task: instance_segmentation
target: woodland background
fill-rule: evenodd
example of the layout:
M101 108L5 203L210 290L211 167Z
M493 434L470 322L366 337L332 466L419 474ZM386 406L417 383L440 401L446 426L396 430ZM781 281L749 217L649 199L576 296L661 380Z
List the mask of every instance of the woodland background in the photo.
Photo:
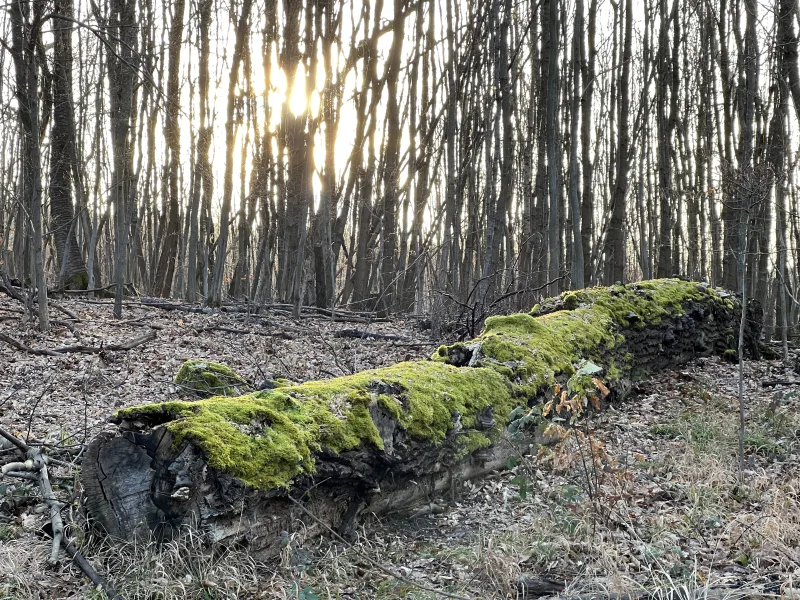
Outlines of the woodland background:
M40 308L47 289L107 289L115 292L119 317L123 293L179 298L214 306L230 299L301 305L369 311L430 313L442 329L453 315L479 320L488 313L531 305L539 296L588 285L678 275L745 292L764 304L768 335L786 339L796 325L800 222L796 171L800 105L797 34L800 6L795 0L572 0L382 0L342 2L331 0L9 0L3 9L0 78L0 270L37 290ZM40 327L47 328L47 309L40 311Z

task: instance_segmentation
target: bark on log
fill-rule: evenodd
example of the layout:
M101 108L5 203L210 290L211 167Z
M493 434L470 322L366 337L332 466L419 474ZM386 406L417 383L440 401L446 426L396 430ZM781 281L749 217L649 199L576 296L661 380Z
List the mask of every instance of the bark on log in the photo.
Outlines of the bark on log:
M286 386L237 398L214 398L192 402L171 402L122 410L115 416L120 431L98 437L90 444L82 468L87 512L111 535L126 538L153 533L170 537L185 522L201 527L211 542L248 545L257 554L277 553L288 531L311 537L322 532L322 523L346 534L354 529L363 513L381 515L409 511L449 492L460 482L504 468L508 458L542 439L542 427L520 427L519 414L530 425L532 412L515 407L535 407L552 398L555 384L577 390L585 377L599 377L612 392L607 400L626 396L633 382L656 370L679 365L697 356L723 351L735 346L740 306L732 295L698 284L676 280L661 280L566 293L526 314L489 318L481 336L470 342L440 347L430 361L407 363L325 381ZM749 340L757 342L761 323L753 318L748 324ZM297 500L321 522L312 522L300 508Z

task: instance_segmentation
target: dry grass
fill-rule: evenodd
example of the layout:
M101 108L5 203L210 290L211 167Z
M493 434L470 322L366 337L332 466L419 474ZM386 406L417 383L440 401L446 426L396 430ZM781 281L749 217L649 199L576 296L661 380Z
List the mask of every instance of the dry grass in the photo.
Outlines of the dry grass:
M764 597L793 597L794 581L800 580L800 402L777 404L771 396L752 394L747 442L751 465L742 483L736 466L736 406L724 390L706 391L709 381L700 376L691 390L677 386L669 393L669 380L655 381L652 403L645 398L593 418L583 436L570 436L560 447L517 466L515 471L468 484L457 505L445 513L410 522L366 522L351 548L324 539L302 548L289 547L276 563L261 564L242 551L211 551L191 528L180 540L157 546L154 542L111 545L101 539L83 538L81 545L91 562L115 585L123 598L149 600L264 598L307 600L427 600L438 597L375 569L365 555L412 581L474 599L517 598L516 583L521 574L570 582L565 595L611 592L672 591L682 598L738 600L756 591ZM69 598L99 599L102 595L85 585L75 585L80 576L67 562L57 571L46 570L47 541L10 524L0 526L0 599ZM527 492L519 493L524 479Z

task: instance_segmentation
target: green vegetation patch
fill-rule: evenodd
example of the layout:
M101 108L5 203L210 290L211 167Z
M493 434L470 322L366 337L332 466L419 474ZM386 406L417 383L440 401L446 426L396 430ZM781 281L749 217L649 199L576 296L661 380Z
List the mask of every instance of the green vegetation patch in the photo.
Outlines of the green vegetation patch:
M383 450L383 442L369 409L377 404L414 438L441 443L458 420L465 430L477 426L477 415L489 406L493 407L495 423L493 430L480 432L481 439L470 439L468 444L459 446L461 452L488 446L501 432L513 407L508 384L497 372L484 368L461 368L435 362L406 362L389 367L324 381L315 381L234 398L216 397L194 402L169 402L125 409L117 413L117 419L143 420L151 424L162 423L174 434L176 445L189 439L205 452L208 463L215 469L229 473L254 487L268 489L288 486L295 476L314 473L314 455L324 449L338 454L367 443Z
M674 279L664 279L631 284L564 292L561 298L564 309L538 316L541 310L538 304L530 313L490 317L486 321L483 333L471 343L440 347L433 358L440 361L460 364L465 351L470 348L478 348L479 354L477 364L496 369L500 374L516 383L515 392L527 398L555 385L557 376L572 376L581 360L587 359L604 366L606 379L612 381L620 379L633 364L627 355L617 363L609 353L623 341L626 328L640 328L659 323L664 317L682 314L689 301L713 298L724 302L713 290L700 284Z
M238 396L248 392L252 389L246 380L228 367L222 364L209 361L187 360L180 368L174 380L175 384L179 385L183 390L197 397L224 396Z
M713 413L705 411L690 411L680 415L679 420L671 423L657 424L650 428L650 434L675 439L682 439L698 450L703 451L708 450L711 443L723 439L725 435L724 428L725 424Z

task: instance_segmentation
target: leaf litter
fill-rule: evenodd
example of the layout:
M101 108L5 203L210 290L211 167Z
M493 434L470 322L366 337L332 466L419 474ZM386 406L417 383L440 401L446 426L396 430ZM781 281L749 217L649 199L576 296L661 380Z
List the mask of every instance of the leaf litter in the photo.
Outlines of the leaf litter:
M699 588L745 589L763 597L793 596L800 572L800 376L779 361L746 362L748 407L746 442L749 466L740 483L736 460L737 404L736 367L716 358L700 358L678 369L663 372L637 384L630 399L580 421L558 445L541 449L537 457L520 457L513 469L473 482L404 519L367 520L350 547L324 537L300 549L290 543L278 564L257 564L246 556L218 558L192 535L193 553L176 548L110 548L107 543L77 531L88 557L127 598L346 598L428 598L433 596L375 569L363 555L377 560L406 579L472 598L523 598L520 582L554 582L573 593L626 592L690 583ZM183 397L171 379L186 359L211 360L228 365L257 387L264 380L282 377L297 381L326 378L430 355L436 345L414 320L356 324L360 330L402 339L337 337L336 333L353 326L323 318L293 320L279 314L205 313L171 311L135 304L125 306L122 321L112 320L110 304L67 299L60 303L80 317L43 335L17 317L0 320L0 331L34 348L123 343L153 328L157 339L125 352L34 356L0 343L0 426L33 440L79 445L112 428L107 419L117 408ZM46 520L39 501L26 487L0 480L0 598L99 598L66 559L53 569L45 565L50 543L40 533ZM77 502L80 491L74 479L64 478L60 489ZM0 297L0 316L15 314L13 301ZM66 511L80 524L79 506L73 502ZM146 577L148 560L158 569Z

